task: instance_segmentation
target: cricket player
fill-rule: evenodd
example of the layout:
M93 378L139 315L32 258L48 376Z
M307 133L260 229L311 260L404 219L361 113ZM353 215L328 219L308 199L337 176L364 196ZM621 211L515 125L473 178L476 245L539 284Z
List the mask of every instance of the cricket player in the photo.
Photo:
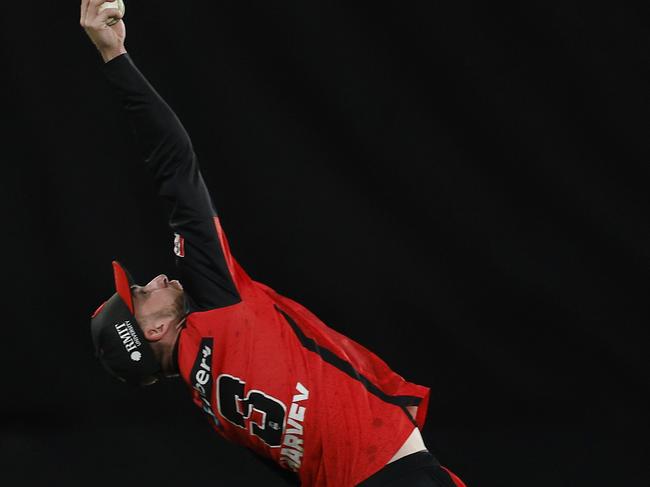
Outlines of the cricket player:
M102 57L101 69L121 104L142 157L160 195L170 202L169 224L173 234L178 280L160 274L145 285L138 285L119 261L112 262L116 292L91 315L91 335L99 362L116 378L137 386L150 385L162 378L180 377L187 385L192 399L219 435L252 451L292 474L301 485L340 487L363 486L464 486L456 476L443 467L426 448L420 432L427 414L430 388L406 381L371 351L327 326L303 306L250 277L232 255L213 202L203 180L191 140L176 115L145 78L125 49L126 28L120 12L114 8L99 10L103 0L82 0L80 23ZM109 26L112 16L120 20Z

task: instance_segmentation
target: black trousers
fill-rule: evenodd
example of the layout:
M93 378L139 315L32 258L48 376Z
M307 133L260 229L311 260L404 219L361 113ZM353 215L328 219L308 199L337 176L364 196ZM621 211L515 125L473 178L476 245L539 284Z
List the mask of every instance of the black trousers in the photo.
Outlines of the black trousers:
M379 471L358 485L357 487L457 487L449 475L440 465L436 458L429 451L423 451L408 455L394 462L391 462Z

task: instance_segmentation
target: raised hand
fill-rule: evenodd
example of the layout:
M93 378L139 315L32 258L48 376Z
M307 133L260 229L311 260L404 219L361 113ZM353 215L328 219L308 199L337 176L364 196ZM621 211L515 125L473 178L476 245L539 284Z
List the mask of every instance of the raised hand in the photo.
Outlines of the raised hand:
M115 2L115 8L108 8L98 11L105 0L81 0L80 24L83 28L102 56L105 62L107 62L121 54L126 53L125 45L126 31L125 24L122 19L123 15L117 7L117 2ZM107 24L112 17L119 18L118 22L111 26Z

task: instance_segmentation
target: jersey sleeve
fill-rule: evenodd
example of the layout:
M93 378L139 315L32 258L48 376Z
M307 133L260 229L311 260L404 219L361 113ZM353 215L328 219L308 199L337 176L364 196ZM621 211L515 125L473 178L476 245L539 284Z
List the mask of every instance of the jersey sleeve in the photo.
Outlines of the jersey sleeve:
M136 66L128 54L123 54L104 64L102 70L109 83L117 93L144 163L152 175L158 194L170 203L169 224L175 235L174 249L181 282L199 310L228 306L241 300L224 254L216 210L203 179L190 137L176 115Z

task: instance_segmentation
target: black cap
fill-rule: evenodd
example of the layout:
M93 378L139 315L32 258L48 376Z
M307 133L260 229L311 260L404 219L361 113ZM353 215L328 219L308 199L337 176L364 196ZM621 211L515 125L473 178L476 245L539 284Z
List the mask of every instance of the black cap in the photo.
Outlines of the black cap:
M91 317L91 334L95 349L96 356L109 372L122 381L135 385L142 385L145 380L161 371L161 367L135 318L131 288L134 283L129 273L117 262L113 260L113 270L115 281L116 293L100 306Z

